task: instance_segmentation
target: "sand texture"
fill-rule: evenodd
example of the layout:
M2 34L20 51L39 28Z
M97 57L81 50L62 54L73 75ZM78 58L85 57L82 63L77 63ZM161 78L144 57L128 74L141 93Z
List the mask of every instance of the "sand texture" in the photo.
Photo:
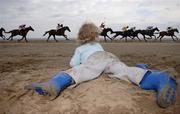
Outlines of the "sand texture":
M69 68L69 61L77 44L70 42L59 42L57 43L53 42L47 43L43 41L41 42L20 43L10 42L0 42L0 92L1 90L0 99L0 114L180 114L180 101L179 86L178 89L178 94L176 104L166 109L163 109L157 106L155 97L156 93L153 91L146 91L141 89L137 86L121 80L109 78L106 74L102 74L98 79L83 83L74 88L68 88L62 92L58 98L52 101L50 101L34 92L24 90L24 86L32 82L43 82L51 78L56 73L62 70L65 70ZM128 66L133 66L137 63L147 63L151 69L167 70L169 72L176 78L178 83L180 83L180 43L175 43L171 42L167 43L143 43L132 42L126 43L102 43L103 47L108 51L113 53L119 57L121 61L125 62Z

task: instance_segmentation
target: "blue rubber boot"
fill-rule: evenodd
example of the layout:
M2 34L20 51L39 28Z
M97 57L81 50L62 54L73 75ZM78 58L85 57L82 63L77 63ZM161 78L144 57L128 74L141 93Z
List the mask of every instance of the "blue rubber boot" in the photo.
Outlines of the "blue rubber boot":
M175 103L176 99L176 96L177 84L175 80L175 79L172 78L167 72L161 71L162 72L156 71L148 71L144 76L140 83L140 87L143 89L148 90L153 90L157 91L157 103L160 107L165 108Z
M73 79L72 78L69 74L65 73L59 73L57 74L50 80L46 82L42 83L33 83L29 85L25 86L25 89L30 90L34 90L39 94L45 96L49 96L51 100L52 99L55 99L58 95L59 97L60 92L72 84Z

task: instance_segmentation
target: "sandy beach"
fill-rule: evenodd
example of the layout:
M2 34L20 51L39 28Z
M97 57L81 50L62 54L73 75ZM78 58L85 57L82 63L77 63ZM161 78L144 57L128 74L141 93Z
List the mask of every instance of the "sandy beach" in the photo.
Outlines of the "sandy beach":
M176 104L165 109L163 109L157 106L155 97L156 93L153 91L146 91L141 89L137 86L121 80L109 78L106 74L102 74L98 79L83 83L74 88L68 88L62 92L58 98L52 101L50 101L34 92L24 90L24 86L32 82L42 82L49 79L58 72L64 70L69 69L69 62L74 50L77 45L73 42L61 41L57 43L53 41L47 43L44 41L32 42L28 43L6 42L0 41L0 92L1 90L0 99L0 114L180 114L180 88L178 85L178 92ZM150 69L166 70L176 78L178 83L180 83L180 43L168 42L159 43L131 42L126 43L124 42L114 43L107 42L109 43L102 43L103 47L108 51L113 53L119 57L121 61L125 62L128 66L135 66L136 63L147 63Z

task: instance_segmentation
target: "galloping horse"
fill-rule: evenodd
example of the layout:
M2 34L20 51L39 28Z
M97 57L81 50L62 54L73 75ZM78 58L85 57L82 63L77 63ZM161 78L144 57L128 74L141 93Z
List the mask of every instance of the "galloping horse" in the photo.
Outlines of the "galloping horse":
M11 33L11 35L7 40L11 39L12 41L13 39L13 37L19 35L23 37L17 41L19 41L23 40L24 38L26 42L28 42L26 37L28 32L31 30L32 31L34 31L34 29L30 26L26 28L21 30L15 29L8 32L4 32L7 33Z
M129 37L133 39L132 37L131 37L134 31L132 30L134 29L130 29L128 30L123 32L122 38L120 38L120 40L124 38L125 38L126 43L127 41L127 37Z
M58 30L52 29L48 31L47 30L43 36L45 36L48 32L49 34L49 35L46 41L48 42L50 37L53 36L55 41L58 42L58 39L57 41L55 37L56 35L59 36L64 36L66 40L70 40L67 38L67 35L65 35L65 31L68 30L70 33L71 31L68 26L66 26L62 27L62 28Z
M156 39L156 36L154 34L155 31L159 31L159 30L156 26L155 28L148 30L141 30L140 33L142 34L145 41L146 43L147 41L145 36L147 35L148 37L149 35L151 40L153 35Z
M122 31L113 31L112 34L116 34L110 39L114 40L117 36L121 35L122 37L124 34L124 32Z
M133 31L131 35L133 38L132 37L133 41L136 36L140 42L141 41L139 37L138 36L139 33L141 33L141 30L136 30L134 31Z
M110 28L104 28L102 32L101 31L100 36L103 36L105 41L106 42L107 42L106 37L108 37L111 41L112 39L106 34L109 32L113 33L113 30Z
M130 29L126 31L113 31L115 32L112 32L116 34L111 38L114 39L118 36L120 35L123 37L121 38L120 39L120 40L124 38L125 38L126 43L127 41L127 37L129 37L133 39L136 37L140 40L138 41L141 41L138 36L138 35L140 32L140 30L137 30L133 31L133 29Z
M0 38L1 36L4 41L5 39L5 35L4 37L3 32L5 32L5 30L6 29L2 28L0 30Z
M157 40L159 37L161 42L161 39L165 36L171 36L171 37L173 40L174 42L175 40L173 37L177 38L175 39L178 40L177 35L176 37L174 33L176 32L179 33L178 29L176 28L177 29L172 29L168 31L161 31L159 34L159 35L156 40Z

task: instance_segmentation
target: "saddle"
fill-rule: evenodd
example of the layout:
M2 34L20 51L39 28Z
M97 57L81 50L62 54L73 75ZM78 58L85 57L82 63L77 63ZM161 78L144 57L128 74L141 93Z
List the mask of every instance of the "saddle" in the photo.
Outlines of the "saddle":
M21 29L20 31L19 29L19 34L22 34L23 33L25 29Z
M60 29L56 29L56 32L60 31L62 28L58 28Z

